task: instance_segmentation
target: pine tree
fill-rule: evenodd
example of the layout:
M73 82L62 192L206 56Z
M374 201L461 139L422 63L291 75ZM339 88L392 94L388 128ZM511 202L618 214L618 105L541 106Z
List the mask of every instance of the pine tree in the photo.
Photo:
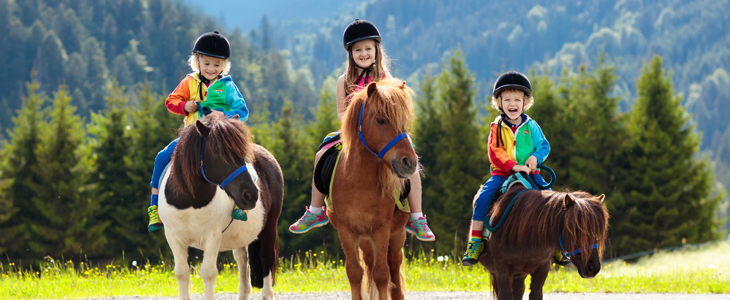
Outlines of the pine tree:
M84 153L81 148L85 134L82 121L75 113L76 108L70 105L71 100L64 85L55 93L48 131L41 137L41 141L37 149L38 161L36 168L40 181L35 187L36 195L30 198L30 203L38 212L28 218L29 230L33 238L28 241L26 245L33 257L38 260L47 255L79 260L78 254L93 257L105 249L106 242L105 231L108 222L94 218L100 206L91 196L91 191L86 182L91 170L83 158Z
M106 108L103 114L92 113L92 123L89 128L89 132L94 138L96 143L94 149L96 156L95 170L92 182L96 183L97 195L97 200L103 208L100 214L100 219L111 221L109 232L109 250L106 254L111 256L120 254L123 249L127 253L134 253L134 232L139 232L139 228L144 227L145 223L134 222L135 209L139 209L138 202L130 188L131 179L128 175L125 160L130 148L130 138L126 128L129 124L126 105L128 101L128 96L124 94L124 88L117 85L115 81L109 88L110 94L106 98Z
M436 192L428 193L438 198L423 198L424 212L434 217L430 218L435 235L445 237L444 241L449 241L448 237L456 234L460 237L465 237L469 227L472 208L473 196L477 192L485 174L489 172L486 153L479 142L482 138L476 117L477 112L474 102L475 91L474 78L465 63L465 59L460 52L456 52L449 60L448 69L444 69L438 79L438 97L442 111L437 115L441 116L443 134L439 140L440 150L436 155L438 173L435 180L439 182ZM452 248L452 244L448 242L447 247Z
M585 96L575 99L579 101L575 107L576 121L572 131L573 135L573 140L570 159L570 174L569 181L573 189L584 190L597 195L604 193L610 197L618 182L616 175L619 169L623 167L618 161L619 150L626 138L622 115L619 110L620 97L610 96L618 78L615 72L615 67L606 63L605 56L601 54L594 72L590 73L583 67L578 76L585 82L583 91Z
M680 97L675 95L670 76L665 74L660 57L654 57L650 64L646 64L638 81L638 99L629 113L627 126L630 138L625 154L628 167L622 177L624 184L611 201L606 201L614 219L610 231L613 252L619 255L660 247L679 245L682 238L686 238L689 244L717 239L719 223L715 216L722 195L713 191L711 171L706 158L699 159L695 157L698 150L699 137L694 131L694 126L688 124L689 117L681 105Z
M129 214L128 227L129 232L125 232L124 236L130 243L130 249L141 249L145 255L154 255L161 251L169 252L163 235L150 235L145 225L149 222L146 208L150 205L150 180L156 155L161 150L174 139L172 133L161 130L163 124L155 116L157 106L164 106L162 101L158 101L158 97L152 93L150 84L145 84L139 92L140 103L131 109L130 113L132 121L131 126L128 132L130 145L128 153L124 158L124 164L129 181L129 201L127 201L127 214ZM167 111L167 115L173 115Z
M3 148L0 154L0 209L0 253L5 253L11 260L15 261L19 259L27 262L38 258L28 251L26 246L33 237L29 228L34 219L40 212L27 200L37 197L38 192L35 188L41 183L41 177L38 173L38 163L37 149L41 142L41 135L45 133L48 126L45 119L46 111L40 109L47 100L47 96L38 93L39 86L37 82L26 83L27 96L23 98L23 104L16 117L12 119L14 126L8 131L9 141L3 141Z

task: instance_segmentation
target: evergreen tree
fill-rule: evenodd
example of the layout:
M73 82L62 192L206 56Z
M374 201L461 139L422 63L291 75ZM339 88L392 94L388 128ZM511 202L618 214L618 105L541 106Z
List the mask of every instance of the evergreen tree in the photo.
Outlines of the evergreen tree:
M128 132L130 147L127 154L124 158L124 164L129 181L129 201L127 201L128 226L124 236L134 248L139 248L147 255L153 255L163 250L169 253L165 238L161 235L150 235L145 225L149 222L146 208L150 205L150 180L156 155L161 150L174 139L171 131L162 130L163 126L162 122L155 117L156 108L160 106L165 108L162 101L158 101L157 96L152 93L150 84L145 84L139 93L140 104L133 107L130 113L132 121L131 128ZM172 115L166 111L166 115ZM111 253L115 255L120 253Z
M126 105L128 101L128 96L124 94L124 88L117 85L116 81L109 87L110 95L106 97L106 110L101 114L92 113L92 123L89 128L90 134L94 137L95 143L93 147L96 157L95 170L92 182L96 183L97 200L103 208L100 214L100 219L111 221L109 232L109 250L106 254L111 256L120 254L123 249L128 253L135 253L134 244L134 232L139 232L139 228L143 227L145 223L134 222L135 208L139 209L139 199L135 199L130 184L132 180L128 175L125 163L125 157L129 154L130 138L126 128L129 124Z
M689 118L673 90L670 76L664 74L660 57L655 57L644 68L638 81L638 99L629 113L627 126L630 137L626 151L627 168L622 176L624 183L620 191L607 203L614 219L610 231L613 252L619 255L660 247L679 245L683 237L689 244L717 239L719 223L715 216L722 195L713 191L711 171L706 160L693 157L698 151L699 137L688 122Z
M309 128L309 136L308 141L310 142L308 146L312 149L315 149L322 141L325 136L331 132L339 130L340 127L340 123L337 116L337 104L335 96L331 89L337 84L330 79L323 83L319 97L319 102L316 108L310 108L312 115L316 118Z
M33 259L39 259L34 254L27 250L27 245L34 237L29 228L40 213L37 208L28 199L37 198L38 193L36 189L43 180L38 172L38 160L37 149L41 142L41 134L46 132L48 126L45 120L45 111L40 109L47 100L46 96L38 93L39 86L38 82L26 83L27 96L23 98L23 104L16 117L12 119L14 126L8 131L9 141L3 141L3 148L0 154L0 207L4 208L0 212L0 253L3 253L13 261L20 259L29 262Z
M443 137L443 132L441 116L439 115L443 109L437 99L437 88L436 77L431 75L430 71L424 75L420 88L421 95L415 98L416 118L414 125L413 138L413 142L417 145L416 150L419 155L419 161L423 167L422 176L423 199L439 199L438 190L433 188L438 184L436 177L440 172L436 161L441 154L441 142L440 137ZM432 203L425 204L423 205L431 207Z
M581 68L578 76L586 83L581 85L584 96L578 98L575 112L577 121L572 134L573 140L570 159L570 174L569 181L573 189L584 190L597 195L604 193L610 196L618 181L616 173L622 166L619 162L618 155L625 138L623 119L618 106L620 97L610 96L618 78L615 73L615 67L606 63L605 56L600 54L595 72L589 73L585 68Z
M460 237L465 237L469 227L472 208L473 197L482 182L484 174L490 172L487 163L487 155L478 142L482 139L476 117L476 108L474 104L475 89L473 76L465 64L465 59L459 50L449 60L448 69L444 69L438 79L438 98L444 111L440 112L443 136L440 140L440 149L437 159L437 168L440 172L436 176L438 184L436 193L430 193L438 198L424 198L424 211L433 216L432 221L435 234L444 238L449 242L449 237L455 234ZM452 243L446 242L447 247L452 248Z
M38 161L36 168L40 181L35 187L36 195L30 198L30 203L38 212L30 217L28 229L33 238L27 241L26 246L36 261L47 255L81 260L76 254L94 256L100 254L106 244L105 232L108 222L94 218L100 206L91 196L91 191L86 182L91 170L90 165L86 164L83 158L84 153L81 148L85 134L82 121L75 113L76 108L70 105L71 100L64 85L54 94L53 108L49 126L37 149Z

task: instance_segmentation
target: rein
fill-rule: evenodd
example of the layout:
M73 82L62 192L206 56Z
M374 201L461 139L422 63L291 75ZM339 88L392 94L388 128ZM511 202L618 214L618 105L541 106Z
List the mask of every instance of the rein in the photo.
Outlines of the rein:
M500 228L504 223L516 200L524 192L535 188L528 187L521 191L514 196L503 213L501 218L497 225L496 224L493 228L490 221L485 222L485 225L488 230L493 232ZM547 185L543 186L536 183L532 177L535 176L531 174L528 176L522 176L533 186L540 190L545 190L551 188L555 184L556 180L556 176L553 170L543 165L536 166L542 170L546 170L550 174L551 180Z
M231 174L220 184L215 183L208 179L205 173L203 165L203 159L205 147L205 137L204 137L201 145L200 164L200 170L204 179L209 183L218 186L223 189L234 179L239 175L247 170L246 164L240 167ZM234 219L232 217L231 220L228 224L221 232L225 232L229 228L232 223Z
M376 153L368 147L365 141L364 137L362 133L362 127L361 122L364 110L365 102L363 101L361 108L359 117L358 122L358 130L359 138L362 143L369 152L376 156L381 160L387 152L397 143L404 138L408 138L408 134L404 132L400 134L395 137L378 153ZM202 167L202 158L201 160L201 169Z

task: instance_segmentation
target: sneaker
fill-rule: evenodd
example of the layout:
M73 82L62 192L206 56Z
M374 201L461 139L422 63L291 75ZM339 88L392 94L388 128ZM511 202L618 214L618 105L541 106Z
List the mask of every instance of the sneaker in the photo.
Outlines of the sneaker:
M565 266L572 262L571 261L569 257L565 256L561 251L557 250L555 250L553 257L554 262L559 265L564 266Z
M160 219L159 218L157 205L153 205L148 208L148 213L150 221L149 222L148 228L148 232L151 232L156 231L162 228L163 226Z
M236 206L233 212L232 211L231 217L236 220L245 221L247 221L247 212L242 210L237 207Z
M466 251L462 260L462 266L471 266L478 263L478 259L480 255L484 248L484 244L481 240L479 241L469 241Z
M426 215L420 217L416 220L409 219L405 227L406 231L416 236L417 239L423 241L435 241L435 236L430 229L427 224Z
M307 208L303 216L296 222L289 227L290 232L297 234L305 233L314 228L323 226L328 224L329 220L326 214L326 210L323 210L320 215L316 215L310 212Z

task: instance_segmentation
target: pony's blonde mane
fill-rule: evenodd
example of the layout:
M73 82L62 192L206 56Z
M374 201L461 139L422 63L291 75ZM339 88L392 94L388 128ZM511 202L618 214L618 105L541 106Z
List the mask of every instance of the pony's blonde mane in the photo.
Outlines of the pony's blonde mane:
M403 81L395 78L389 78L376 82L372 82L364 89L354 94L343 118L341 133L343 144L343 154L345 158L350 157L356 148L365 148L359 140L358 129L358 121L362 104L365 103L364 114L371 112L375 115L388 120L390 126L394 126L397 132L403 132L410 133L414 117L413 103L411 97L415 93ZM383 160L379 161L378 174L384 195L391 195L404 183L403 179L397 178ZM368 96L368 91L373 91L372 95ZM378 159L374 155L372 158Z

